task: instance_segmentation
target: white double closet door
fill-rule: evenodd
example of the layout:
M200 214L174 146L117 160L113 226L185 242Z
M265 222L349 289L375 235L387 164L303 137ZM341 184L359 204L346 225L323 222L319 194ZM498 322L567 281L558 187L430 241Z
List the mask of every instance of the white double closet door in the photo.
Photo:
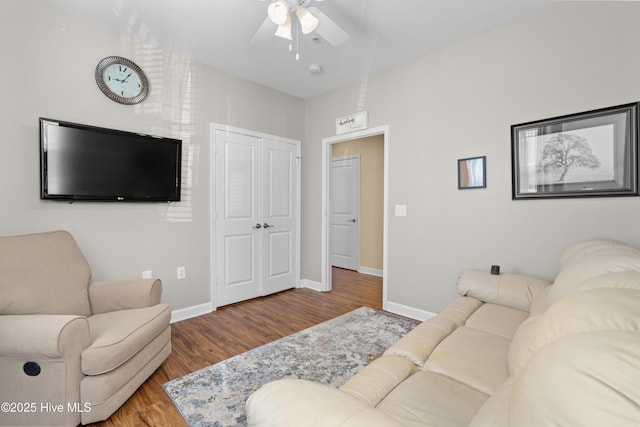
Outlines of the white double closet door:
M214 283L216 294L216 305L220 306L296 287L299 280L299 171L300 143L296 141L236 130L214 127L215 204L214 209Z

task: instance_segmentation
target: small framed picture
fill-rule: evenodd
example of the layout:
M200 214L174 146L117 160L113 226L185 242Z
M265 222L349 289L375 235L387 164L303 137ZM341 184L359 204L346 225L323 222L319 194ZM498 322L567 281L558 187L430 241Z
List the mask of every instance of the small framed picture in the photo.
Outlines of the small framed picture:
M486 188L486 156L479 156L481 157L476 157L461 159L458 160L458 189L469 189Z
M638 103L634 103L511 126L512 170L512 196L513 200L557 197L624 196L638 196Z

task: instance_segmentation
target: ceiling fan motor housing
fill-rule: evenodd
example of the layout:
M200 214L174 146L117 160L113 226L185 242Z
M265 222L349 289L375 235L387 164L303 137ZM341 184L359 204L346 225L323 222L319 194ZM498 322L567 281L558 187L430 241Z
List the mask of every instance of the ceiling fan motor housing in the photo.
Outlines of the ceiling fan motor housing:
M311 0L285 0L285 2L287 6L290 13L292 13L296 12L298 8L303 7L301 8L306 8L311 2Z

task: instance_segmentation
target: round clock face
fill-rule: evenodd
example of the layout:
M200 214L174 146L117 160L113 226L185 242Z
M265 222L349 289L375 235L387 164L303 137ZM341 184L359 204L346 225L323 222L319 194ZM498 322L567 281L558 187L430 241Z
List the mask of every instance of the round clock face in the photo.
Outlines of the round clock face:
M115 101L124 104L135 104L140 102L146 98L149 88L147 79L141 68L131 61L125 58L113 56L105 58L99 62L96 68L96 81L100 89L106 96Z

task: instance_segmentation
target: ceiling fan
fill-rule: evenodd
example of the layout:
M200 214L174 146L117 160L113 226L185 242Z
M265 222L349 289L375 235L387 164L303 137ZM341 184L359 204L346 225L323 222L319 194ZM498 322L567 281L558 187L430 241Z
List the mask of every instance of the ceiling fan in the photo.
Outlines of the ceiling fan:
M313 0L273 0L269 5L266 18L253 37L251 41L252 44L257 44L265 42L273 35L287 39L292 41L292 24L299 25L300 31L304 34L314 32L325 40L334 47L338 47L349 39L349 35L338 25L320 10L314 7L307 7Z

